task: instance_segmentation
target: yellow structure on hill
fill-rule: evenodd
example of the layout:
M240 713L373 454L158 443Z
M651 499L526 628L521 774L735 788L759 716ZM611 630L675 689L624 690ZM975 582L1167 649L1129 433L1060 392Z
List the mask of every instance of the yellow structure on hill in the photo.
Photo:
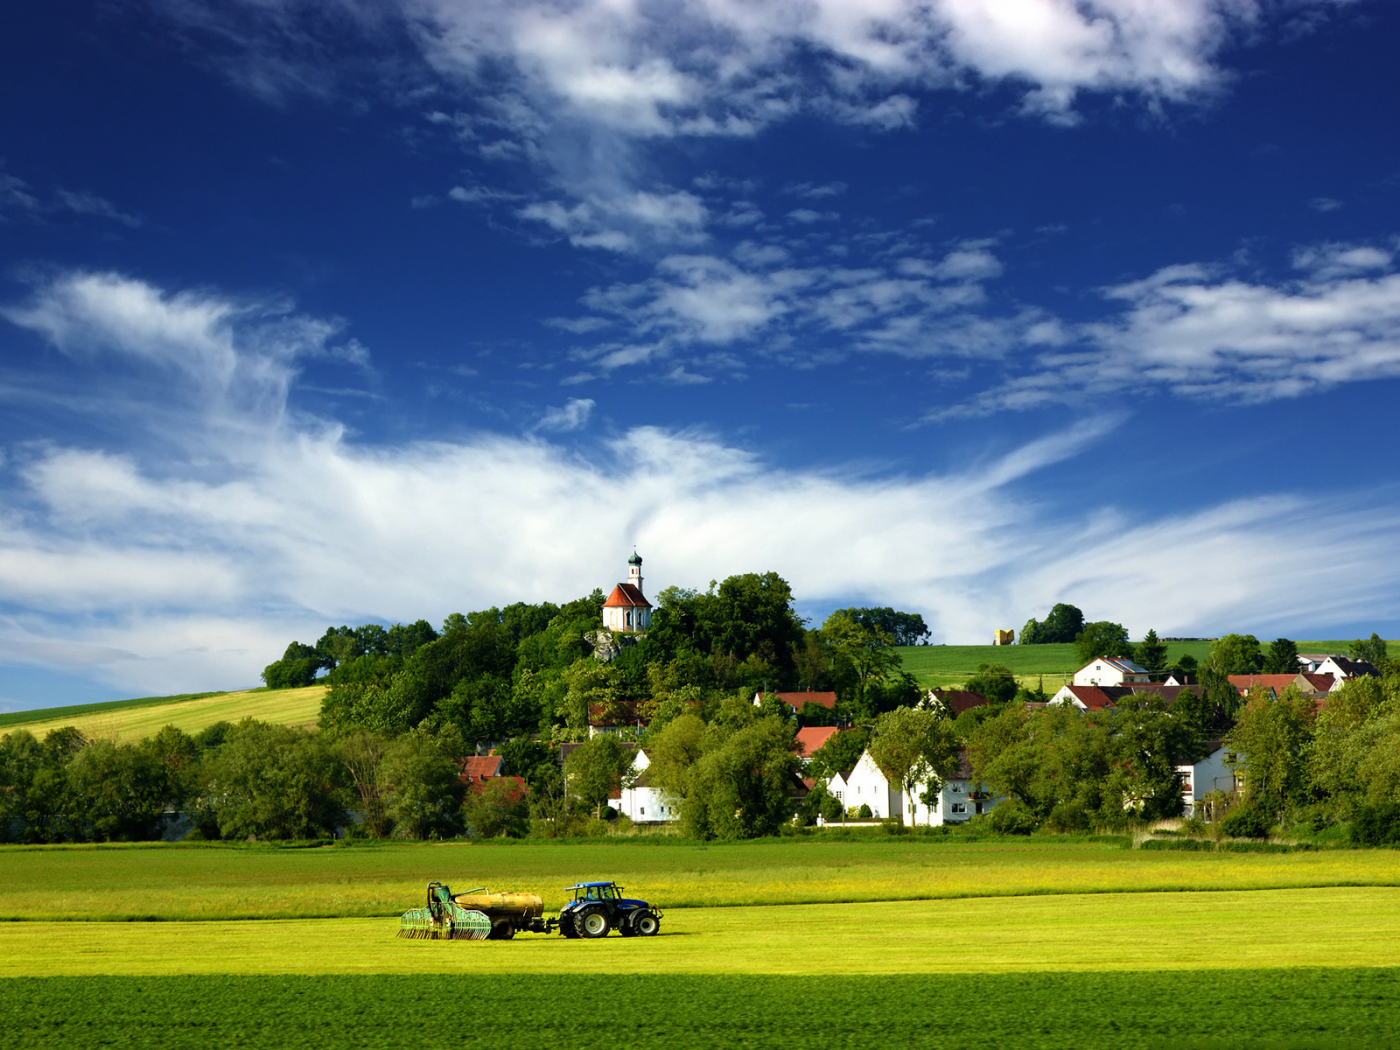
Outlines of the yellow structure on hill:
M1015 638L1015 634L1014 630L994 630L994 644L999 646L1014 644Z

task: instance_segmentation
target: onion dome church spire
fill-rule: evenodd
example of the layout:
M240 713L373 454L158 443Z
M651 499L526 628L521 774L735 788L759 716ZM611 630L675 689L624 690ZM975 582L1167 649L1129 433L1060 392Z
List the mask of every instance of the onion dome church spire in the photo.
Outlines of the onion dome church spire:
M644 633L649 627L652 607L642 592L643 579L641 573L642 559L635 551L628 561L628 578L626 582L617 584L603 606L604 627L610 631L628 634Z

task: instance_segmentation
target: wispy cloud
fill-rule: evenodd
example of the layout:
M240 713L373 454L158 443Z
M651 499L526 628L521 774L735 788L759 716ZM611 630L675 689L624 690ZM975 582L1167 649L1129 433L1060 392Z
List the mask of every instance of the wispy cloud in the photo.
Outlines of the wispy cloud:
M592 399L580 399L570 398L564 405L548 408L535 428L542 431L570 432L579 430L586 426L596 405Z

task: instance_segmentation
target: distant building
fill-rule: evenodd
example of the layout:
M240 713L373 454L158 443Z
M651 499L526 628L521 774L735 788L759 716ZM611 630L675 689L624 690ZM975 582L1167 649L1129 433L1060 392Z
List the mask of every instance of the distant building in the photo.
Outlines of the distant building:
M1072 684L1084 686L1120 685L1139 682L1146 683L1150 681L1150 675L1147 670L1127 659L1112 657L1098 657L1075 673Z
M603 606L604 629L613 633L632 634L644 633L649 627L652 606L644 596L642 588L643 579L641 575L642 558L635 552L628 560L629 569L627 582L617 584Z
M1014 630L1001 630L999 629L994 631L994 640L993 644L998 646L1014 644L1015 638L1015 634Z
M836 703L836 692L787 692L759 691L754 694L753 701L755 707L759 705L764 695L774 696L786 703L794 713L799 713L806 704L814 704L833 711Z

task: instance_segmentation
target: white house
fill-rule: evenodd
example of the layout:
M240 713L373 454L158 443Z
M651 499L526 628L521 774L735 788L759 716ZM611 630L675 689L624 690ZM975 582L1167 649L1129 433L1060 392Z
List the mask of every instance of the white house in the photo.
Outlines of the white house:
M635 552L628 560L629 569L627 581L616 586L604 604L602 612L605 630L616 633L633 634L643 633L649 628L652 606L644 596L642 589L643 579L641 575L642 558Z
M890 784L866 751L853 769L844 775L836 774L828 781L827 790L849 809L869 805L874 817L900 816L906 825L938 826L965 822L974 816L990 813L1001 799L993 798L983 785L975 781L965 752L961 754L958 775L947 780L930 807L919 798L923 788L916 790L911 808L898 786Z
M1076 672L1073 678L1073 684L1079 686L1113 686L1139 682L1145 683L1150 681L1150 675L1147 670L1127 659L1110 657L1099 657Z
M632 787L622 787L617 797L609 799L609 805L636 823L659 823L677 820L679 816L679 808L657 788L648 782L647 771L650 765L650 760L645 751L639 749L633 758L632 771L636 776Z
M1206 744L1209 753L1195 762L1176 766L1177 771L1183 775L1182 793L1183 805L1183 816L1189 817L1195 814L1197 806L1202 803L1206 795L1213 791L1219 791L1227 794L1235 790L1236 783L1234 771L1227 763L1229 754L1219 741L1211 741Z
M1331 674L1337 683L1353 677L1366 676L1379 677L1379 670L1366 660L1357 660L1342 656L1330 655L1316 667L1316 674Z

